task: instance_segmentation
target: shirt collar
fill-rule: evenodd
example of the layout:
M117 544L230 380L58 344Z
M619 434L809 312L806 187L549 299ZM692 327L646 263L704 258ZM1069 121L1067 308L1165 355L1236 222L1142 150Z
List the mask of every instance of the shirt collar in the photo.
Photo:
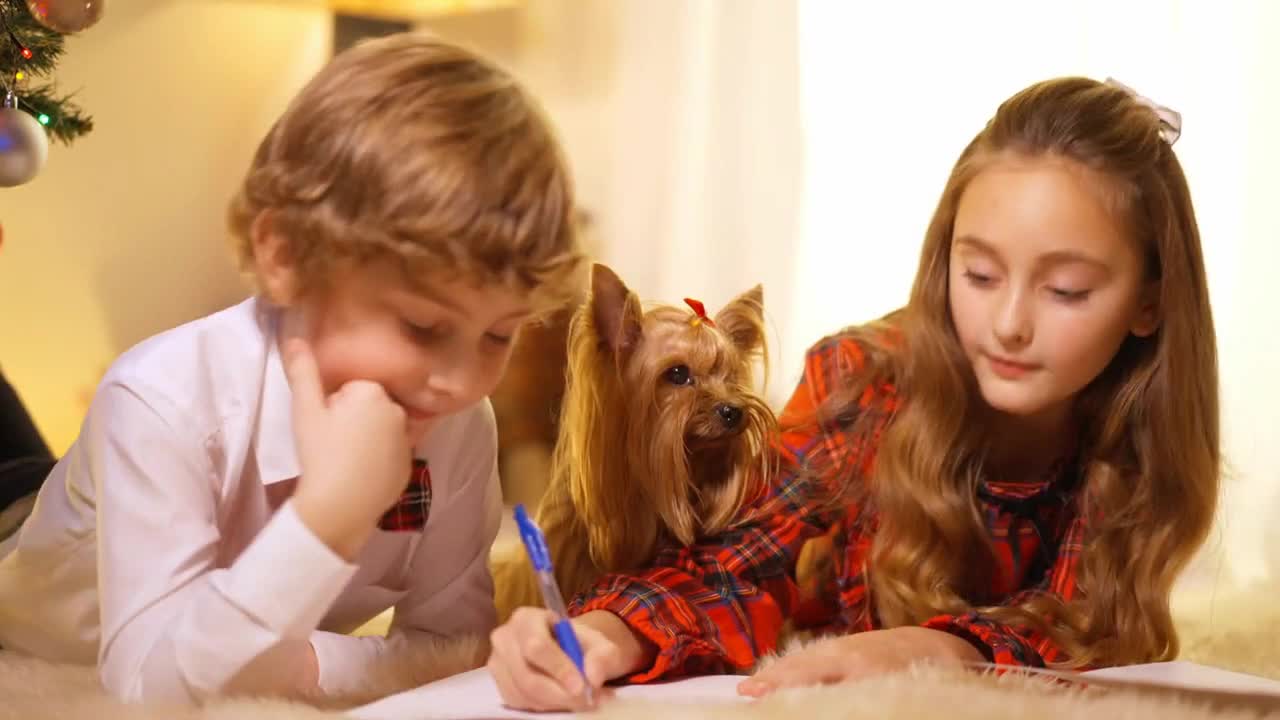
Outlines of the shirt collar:
M979 493L994 502L1024 503L1037 500L1050 494L1051 490L1059 493L1072 491L1078 479L1079 470L1078 466L1079 458L1070 453L1057 459L1040 477L1021 481L1007 480L981 479L979 485Z
M260 410L254 442L259 475L264 485L297 478L300 474L300 465L296 451L292 427L291 391L283 367L278 344L279 310L271 308L265 301L259 300L259 321L267 344L265 359Z

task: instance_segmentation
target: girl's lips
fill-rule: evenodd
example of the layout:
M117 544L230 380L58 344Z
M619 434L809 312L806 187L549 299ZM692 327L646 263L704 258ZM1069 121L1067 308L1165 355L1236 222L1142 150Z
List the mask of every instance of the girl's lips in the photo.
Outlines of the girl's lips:
M1019 362L996 356L987 355L986 358L994 373L1002 378L1011 380L1020 378L1033 371L1039 369L1037 365Z

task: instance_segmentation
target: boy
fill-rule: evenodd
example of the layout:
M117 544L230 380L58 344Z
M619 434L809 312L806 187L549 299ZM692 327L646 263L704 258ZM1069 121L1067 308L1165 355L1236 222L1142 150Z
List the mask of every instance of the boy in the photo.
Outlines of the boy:
M11 555L0 560L0 645L57 661L97 662L106 688L125 699L198 701L218 693L340 693L362 686L372 662L391 643L421 643L434 637L487 633L495 622L487 554L498 527L501 504L495 469L495 425L486 397L503 374L514 334L527 319L569 298L580 259L570 226L571 187L557 143L532 101L509 76L463 50L415 34L369 41L339 55L305 87L264 139L228 212L239 258L257 285L254 299L147 340L123 355L105 376L75 445L52 471ZM389 639L342 635L393 604L396 615Z

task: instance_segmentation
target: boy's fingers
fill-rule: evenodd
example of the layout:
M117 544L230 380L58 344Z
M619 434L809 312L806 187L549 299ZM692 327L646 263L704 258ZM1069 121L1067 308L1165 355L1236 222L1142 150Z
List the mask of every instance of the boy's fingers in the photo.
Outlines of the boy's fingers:
M292 337L284 340L282 350L282 359L284 368L291 390L295 425L306 425L325 411L326 401L317 363L308 343L302 337Z

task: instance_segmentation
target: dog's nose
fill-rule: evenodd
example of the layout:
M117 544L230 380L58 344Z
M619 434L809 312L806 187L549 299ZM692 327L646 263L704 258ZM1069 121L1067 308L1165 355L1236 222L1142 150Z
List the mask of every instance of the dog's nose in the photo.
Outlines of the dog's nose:
M726 404L720 404L715 407L715 411L727 429L731 429L736 428L741 421L742 417L742 411L740 408Z

